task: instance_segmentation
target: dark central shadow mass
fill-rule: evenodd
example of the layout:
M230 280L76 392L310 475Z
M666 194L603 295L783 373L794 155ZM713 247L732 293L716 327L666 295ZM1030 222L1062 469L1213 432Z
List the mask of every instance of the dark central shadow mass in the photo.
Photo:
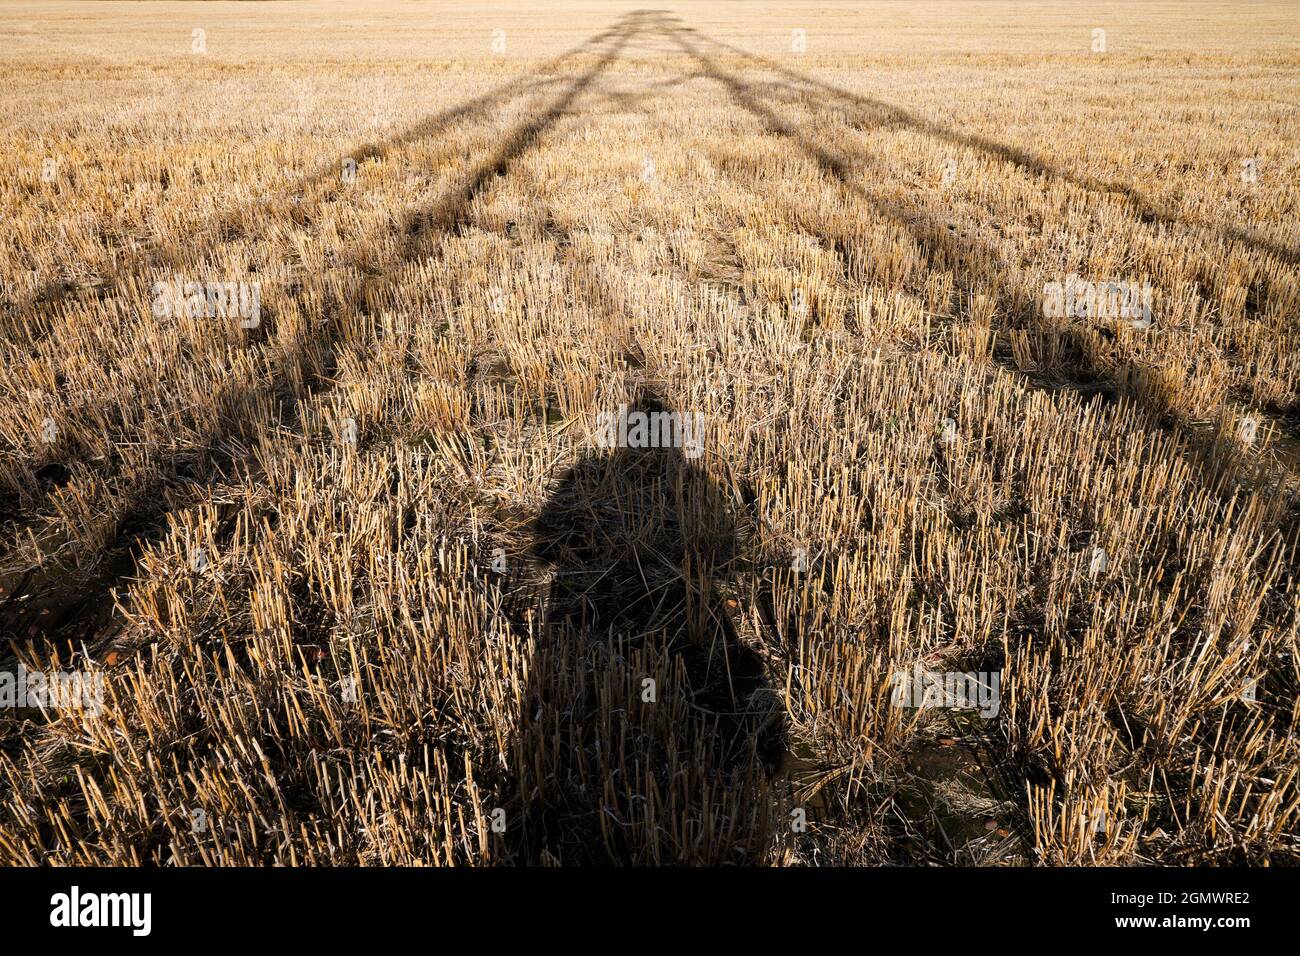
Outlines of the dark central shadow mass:
M543 630L530 675L514 757L522 811L509 829L511 855L516 863L745 863L758 861L769 847L778 808L767 783L784 735L781 703L766 685L761 658L739 642L725 605L737 543L727 500L693 459L698 446L616 447L587 454L563 474L534 527L535 554L551 572ZM667 412L658 398L647 393L628 410L627 418Z

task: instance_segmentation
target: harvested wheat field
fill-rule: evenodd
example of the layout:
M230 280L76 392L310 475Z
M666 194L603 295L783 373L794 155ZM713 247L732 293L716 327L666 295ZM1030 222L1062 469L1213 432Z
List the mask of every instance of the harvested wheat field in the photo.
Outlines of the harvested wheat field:
M0 6L0 146L10 162L0 201L0 863L28 865L750 864L755 865L1259 865L1300 863L1300 618L1300 8L1280 2L1023 3L940 0L515 4L476 2L90 3L18 1Z

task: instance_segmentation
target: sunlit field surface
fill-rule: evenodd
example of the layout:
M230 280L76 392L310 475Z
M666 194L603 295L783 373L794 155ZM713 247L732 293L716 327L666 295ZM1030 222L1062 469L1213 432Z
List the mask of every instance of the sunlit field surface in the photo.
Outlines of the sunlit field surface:
M0 12L0 406L0 862L11 864L319 864L1204 865L1300 863L1297 565L1300 536L1300 8L1289 2L935 2L385 3L4 3ZM663 426L649 448L629 428L645 413Z

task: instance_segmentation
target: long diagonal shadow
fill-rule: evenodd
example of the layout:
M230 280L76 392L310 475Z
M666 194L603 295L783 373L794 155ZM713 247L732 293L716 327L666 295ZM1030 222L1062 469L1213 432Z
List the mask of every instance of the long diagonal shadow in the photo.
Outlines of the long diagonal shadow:
M758 98L749 85L725 70L692 43L671 19L661 18L657 27L673 38L681 50L695 61L703 74L725 87L735 103L759 120L768 132L794 143L847 192L874 207L885 217L908 231L930 262L941 262L952 269L956 278L975 289L984 283L979 265L999 261L995 250L973 239L962 240L951 235L940 219L925 209L903 208L896 204L870 195L858 183L849 160L820 146ZM1013 285L998 290L997 298L1002 312L1024 321L1044 334L1063 340L1089 365L1089 371L1112 389L1145 381L1149 370L1137 362L1120 363L1115 370L1107 370L1093 357L1091 344L1079 331L1042 322L1037 304ZM1203 485L1222 500L1233 493L1230 466L1219 459L1214 448L1199 440L1177 416L1163 415L1157 407L1158 418L1166 418L1183 440L1181 444L1201 476ZM1003 792L1027 813L1025 799L1011 766L1017 761L1014 753L988 751L980 758L989 781L996 780ZM1015 366L1009 366L1011 371L1020 372L1033 388L1047 387ZM1034 768L1025 767L1023 773L1034 773ZM1140 389L1137 398L1149 397Z
M641 30L640 23L646 15L642 10L628 15L622 30L616 32L616 41L591 69L574 80L546 111L514 129L491 156L479 164L439 201L409 219L407 223L408 240L402 257L407 260L417 257L427 245L425 238L430 230L450 231L462 225L475 197L494 177L502 174L512 160L534 143L539 136L552 126L612 63L617 59L628 42Z
M279 358L277 370L250 395L244 386L232 383L213 397L220 425L189 457L192 472L183 477L184 501L199 501L229 472L257 469L255 438L297 425L298 409L332 379L343 324L350 313L368 313L376 296L400 283L403 264L425 253L437 235L444 235L465 218L478 194L536 142L618 56L629 40L642 29L643 13L636 12L621 19L615 29L603 35L610 44L596 64L570 82L564 93L539 116L526 120L507 133L502 144L425 211L410 217L407 240L379 283L365 284L342 300L331 294L314 308L324 313L324 325L297 338ZM183 505L159 509L162 493L178 475L164 472L160 461L158 470L134 489L133 505L119 521L115 534L96 554L114 557L99 564L92 578L64 584L50 574L46 585L59 591L55 599L42 602L48 615L41 621L48 641L62 634L85 636L78 624L83 613L100 614L109 591L129 576L134 565L132 549L159 540L165 532L167 515ZM0 617L0 633L19 634L39 610L35 607L7 620ZM225 411L274 406L271 421L249 422ZM291 296L307 310L309 289L302 289ZM283 396L299 394L291 383L301 382L301 397L286 401Z
M258 217L269 213L277 196L302 194L319 184L340 177L340 160L346 156L358 163L380 159L394 151L432 137L458 121L480 116L518 96L561 83L561 78L544 76L566 62L610 39L620 36L629 20L621 17L614 25L540 65L532 73L503 84L481 95L422 119L398 134L383 141L364 144L264 197L234 210L221 211L194 226L195 233L211 230L222 222L243 217ZM36 308L50 309L62 302L88 295L102 298L110 294L128 277L166 264L164 251L156 246L148 246L130 251L114 266L115 278L88 288L53 283L38 290L22 302L9 305L6 310L6 322L14 332L23 328L22 318ZM216 245L214 252L230 244L224 240Z
M594 67L578 77L556 103L543 114L508 133L502 145L434 203L430 210L410 216L406 229L410 237L403 251L402 262L414 258L421 249L415 239L435 226L449 228L466 213L475 195L486 185L492 176L501 174L512 159L553 123L617 56L620 50L637 31L641 14L637 12L623 18L612 28L598 35L564 56L613 38L615 44ZM427 136L457 116L471 111L472 103L439 115L436 120L429 120L388 143L387 148ZM364 297L352 304L364 310L368 305ZM371 290L381 289L394 280L390 277ZM65 458L60 464L65 471L69 461ZM338 303L345 309L350 303ZM551 62L559 63L563 56Z
M1016 284L985 277L989 264L1001 260L997 250L975 238L954 236L942 217L923 207L907 206L868 193L859 182L849 158L824 148L761 100L751 86L725 70L689 40L684 29L663 18L659 24L710 78L724 86L737 104L761 121L768 132L794 143L844 189L905 230L930 261L950 268L959 284L969 291L991 291L1003 315L1039 336L1062 346L1059 360L1051 369L1055 377L1049 381L1031 369L1020 368L1009 354L995 353L994 357L1003 368L1018 375L1034 388L1050 390L1064 386L1083 394L1100 393L1109 400L1121 393L1130 396L1160 424L1173 430L1205 486L1219 495L1232 494L1231 480L1239 477L1230 459L1221 455L1216 436L1198 432L1177 413L1167 392L1159 369L1141 362L1100 353L1097 338L1068 323L1055 323L1043 316L1040 304Z
M1289 265L1300 265L1300 250L1230 224L1220 225L1190 221L1162 208L1133 185L1105 180L1072 171L1022 147L999 142L981 134L958 131L898 106L873 97L856 94L791 69L778 62L711 37L704 37L709 43L750 60L786 78L790 89L801 87L839 100L859 110L870 111L868 119L905 126L959 148L968 148L1013 165L1030 174L1060 180L1088 192L1120 197L1133 215L1143 223L1154 223L1184 230L1214 232L1256 254L1269 255ZM682 32L697 34L691 28L679 28ZM824 107L823 98L816 103Z

